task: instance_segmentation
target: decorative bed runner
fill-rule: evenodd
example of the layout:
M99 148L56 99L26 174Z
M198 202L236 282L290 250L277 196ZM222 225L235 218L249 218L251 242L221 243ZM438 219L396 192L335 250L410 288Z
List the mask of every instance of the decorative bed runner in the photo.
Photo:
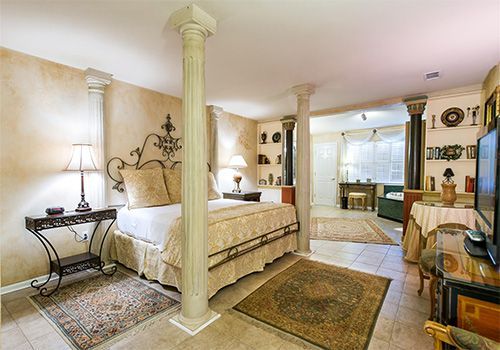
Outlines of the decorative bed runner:
M386 234L383 231L373 220L369 219L340 218L322 217L313 217L311 220L311 239L354 242L380 244L393 245L398 245L395 241Z
M309 260L302 259L267 282L233 308L234 309L264 323L326 349L347 350L361 350L367 348L381 307L390 283L389 279L352 270Z
M112 276L99 276L87 279L62 287L55 293L49 297L45 297L38 295L30 297L31 302L38 308L40 312L66 340L75 349L94 349L109 345L125 336L132 335L133 330L140 330L149 323L161 317L169 315L179 307L179 302L148 286L118 271Z

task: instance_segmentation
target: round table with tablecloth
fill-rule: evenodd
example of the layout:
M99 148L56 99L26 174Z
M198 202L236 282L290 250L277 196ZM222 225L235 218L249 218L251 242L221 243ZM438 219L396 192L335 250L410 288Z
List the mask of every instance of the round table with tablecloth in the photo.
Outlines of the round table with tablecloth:
M472 205L457 203L453 205L445 205L440 202L428 202L418 201L413 203L410 213L407 229L403 241L403 249L405 252L405 260L412 262L418 262L422 249L427 248L431 248L435 242L435 232L439 225L451 223L464 225L472 229L475 227L475 223L474 210Z

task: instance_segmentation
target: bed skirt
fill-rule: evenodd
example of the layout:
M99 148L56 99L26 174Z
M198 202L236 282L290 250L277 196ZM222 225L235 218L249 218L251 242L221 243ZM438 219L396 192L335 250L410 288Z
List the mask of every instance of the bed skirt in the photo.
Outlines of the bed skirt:
M133 238L117 230L112 233L110 254L112 259L117 261L128 268L135 270L139 275L143 276L149 280L156 280L162 284L176 287L181 292L181 268L165 263L162 259L160 250L155 245L139 240ZM296 234L290 234L258 248L245 254L228 261L221 265L209 270L208 275L208 295L210 299L220 289L235 282L240 278L253 272L262 271L265 265L284 255L286 253L296 250Z

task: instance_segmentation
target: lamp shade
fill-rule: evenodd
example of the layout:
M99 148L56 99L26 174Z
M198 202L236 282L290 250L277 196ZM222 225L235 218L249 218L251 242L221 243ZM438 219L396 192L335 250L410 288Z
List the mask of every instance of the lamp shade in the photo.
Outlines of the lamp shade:
M65 170L72 171L93 171L97 170L95 163L92 156L92 144L73 144L72 155L71 159Z
M455 176L455 175L452 169L450 168L446 168L443 174L444 177L451 177Z
M229 163L228 167L231 168L238 169L245 168L248 166L246 162L242 156L240 155L233 155L230 160Z

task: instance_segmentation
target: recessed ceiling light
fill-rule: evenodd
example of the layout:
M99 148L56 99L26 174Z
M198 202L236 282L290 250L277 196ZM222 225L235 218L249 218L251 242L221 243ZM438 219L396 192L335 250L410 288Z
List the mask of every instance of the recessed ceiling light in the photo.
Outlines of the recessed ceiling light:
M440 71L433 71L424 74L424 79L425 81L438 79L442 76L441 75Z

